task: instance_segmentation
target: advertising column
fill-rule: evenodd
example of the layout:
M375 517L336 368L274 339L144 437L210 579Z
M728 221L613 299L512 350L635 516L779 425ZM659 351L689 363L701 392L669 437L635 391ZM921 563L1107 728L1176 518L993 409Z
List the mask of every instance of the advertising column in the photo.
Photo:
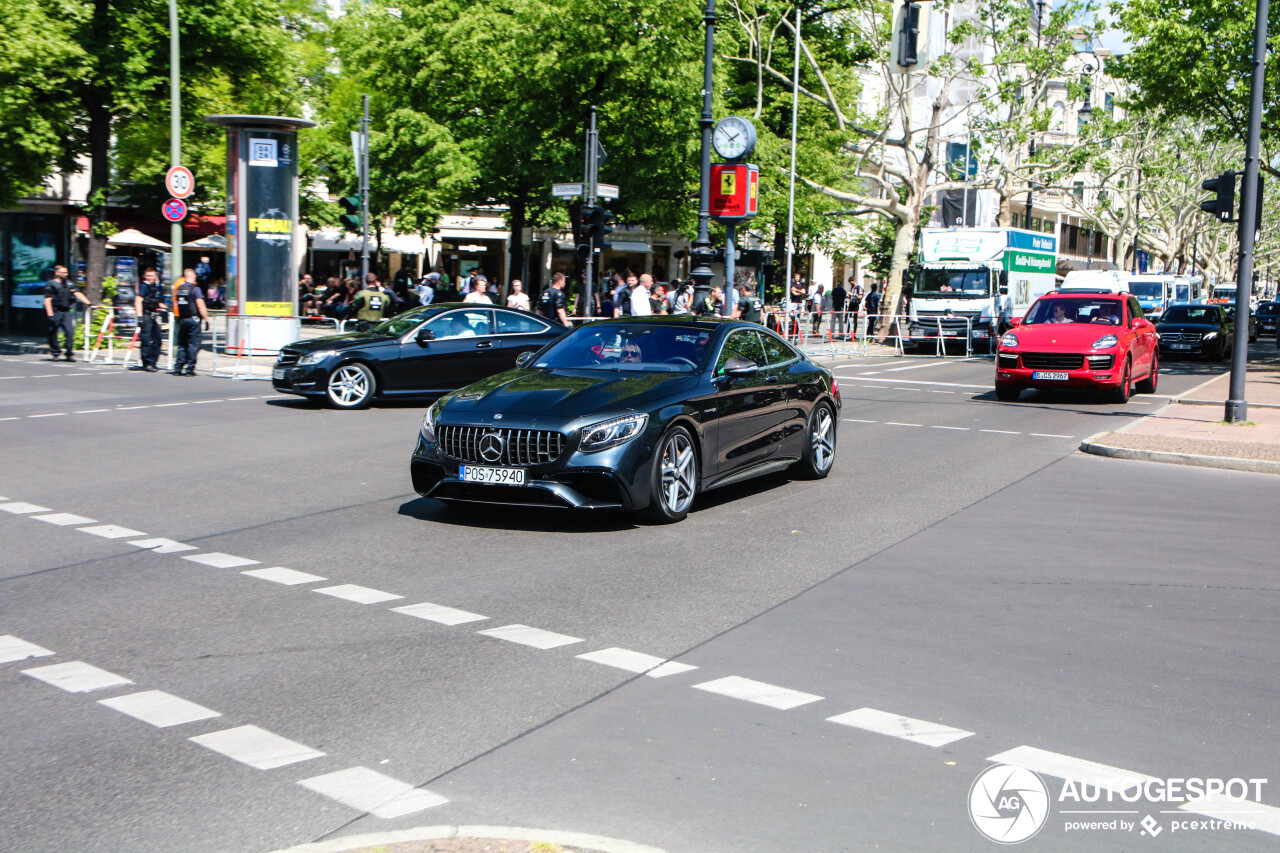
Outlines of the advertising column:
M232 352L273 352L299 337L300 323L296 316L298 265L306 246L295 245L298 191L297 164L297 130L316 126L306 119L270 116L206 116L205 120L228 128L227 207L227 269L228 349Z

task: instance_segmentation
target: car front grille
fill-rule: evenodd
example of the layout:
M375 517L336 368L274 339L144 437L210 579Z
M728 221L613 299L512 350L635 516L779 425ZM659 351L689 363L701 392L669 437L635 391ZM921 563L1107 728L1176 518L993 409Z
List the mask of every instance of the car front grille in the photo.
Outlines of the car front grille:
M1021 358L1024 367L1034 369L1081 369L1084 363L1084 358L1082 354L1068 353L1022 353Z
M296 364L300 357L300 353L286 350L281 350L276 363L279 366L286 366Z
M1017 368L1019 365L1019 358L1017 354L1001 353L998 356L998 363L999 367L1010 368Z
M1160 334L1160 342L1166 344L1200 344L1204 333L1198 332L1180 332L1174 331Z
M563 452L565 443L563 434L553 431L467 426L445 426L437 427L437 445L440 451L450 457L466 463L484 465L511 465L522 466L548 464L557 460ZM482 454L482 448L489 449L489 458Z

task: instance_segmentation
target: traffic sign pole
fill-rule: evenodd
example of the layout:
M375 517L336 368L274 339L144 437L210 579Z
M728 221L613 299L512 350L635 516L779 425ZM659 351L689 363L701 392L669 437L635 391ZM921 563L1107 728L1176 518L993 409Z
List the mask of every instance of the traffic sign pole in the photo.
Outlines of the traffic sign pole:
M177 0L169 0L170 38L170 90L171 174L181 166L181 115L179 82L180 78L180 54ZM182 244L183 240L183 229L180 221L176 220L170 225L171 259L170 263L171 283L175 283L182 274L183 264Z

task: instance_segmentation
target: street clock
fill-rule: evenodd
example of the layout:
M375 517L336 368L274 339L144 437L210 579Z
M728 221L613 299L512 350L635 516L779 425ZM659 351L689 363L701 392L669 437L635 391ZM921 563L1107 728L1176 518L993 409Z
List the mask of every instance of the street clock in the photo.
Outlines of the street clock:
M729 116L720 120L715 126L712 137L712 144L717 154L726 160L733 161L743 159L752 153L756 144L756 132L752 123L747 119L735 116Z

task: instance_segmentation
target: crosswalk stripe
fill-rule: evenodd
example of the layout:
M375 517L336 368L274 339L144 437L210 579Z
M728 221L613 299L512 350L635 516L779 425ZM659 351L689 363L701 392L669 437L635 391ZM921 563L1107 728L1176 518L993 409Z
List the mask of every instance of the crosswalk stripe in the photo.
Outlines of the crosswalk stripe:
M163 728L221 716L220 713L163 691L151 690L107 699L99 700L101 704L156 727Z
M301 786L362 812L384 819L399 817L446 803L447 799L364 767L352 767L347 769L298 781Z
M0 636L0 663L9 663L36 657L51 656L54 652L11 635Z
M692 686L697 689L782 710L786 710L823 699L823 697L737 676L730 676Z
M131 680L80 661L75 661L24 670L22 673L69 692L80 693L126 684L133 684Z
M268 770L324 756L325 753L300 744L253 725L245 725L238 727L189 738L193 742L254 768Z
M828 718L828 721L876 733L900 738L933 747L939 747L970 736L970 732L932 722L889 713L870 708L862 708Z

